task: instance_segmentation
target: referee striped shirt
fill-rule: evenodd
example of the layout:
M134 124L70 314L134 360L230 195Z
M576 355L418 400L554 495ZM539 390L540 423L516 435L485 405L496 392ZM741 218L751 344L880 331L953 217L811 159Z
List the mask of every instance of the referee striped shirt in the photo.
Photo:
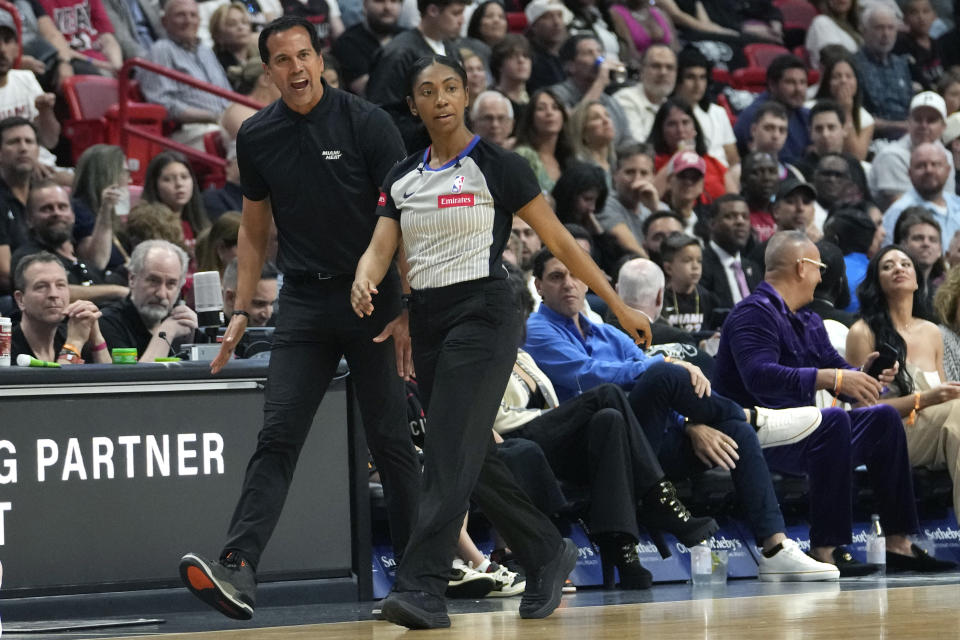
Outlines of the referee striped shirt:
M471 280L506 277L501 258L510 234L513 215L542 191L528 163L518 156L475 136L467 147L448 163L437 169L429 168L430 147L409 157L394 168L386 179L378 211L379 215L399 220L409 269L409 284L415 289L437 288Z

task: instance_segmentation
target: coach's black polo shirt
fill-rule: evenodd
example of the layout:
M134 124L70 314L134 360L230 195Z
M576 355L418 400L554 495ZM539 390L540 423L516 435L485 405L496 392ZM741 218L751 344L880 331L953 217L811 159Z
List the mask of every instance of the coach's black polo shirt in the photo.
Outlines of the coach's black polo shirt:
M300 115L278 100L245 121L238 134L237 155L244 197L256 201L270 197L278 234L278 268L285 274L312 272L338 275L353 274L360 257L367 247L377 220L376 212L380 188L389 170L406 155L398 130L384 111L363 99L333 88L323 81L324 96L308 114Z

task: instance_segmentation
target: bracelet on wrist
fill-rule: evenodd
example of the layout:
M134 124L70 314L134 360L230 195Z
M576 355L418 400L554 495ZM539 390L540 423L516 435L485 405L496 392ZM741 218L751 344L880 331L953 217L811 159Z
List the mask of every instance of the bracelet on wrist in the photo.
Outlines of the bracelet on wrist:
M80 356L80 350L70 343L64 343L61 349L60 354L69 353L74 355L78 357Z
M102 342L92 347L91 346L91 351L96 352L104 350L107 348L107 344L104 340Z

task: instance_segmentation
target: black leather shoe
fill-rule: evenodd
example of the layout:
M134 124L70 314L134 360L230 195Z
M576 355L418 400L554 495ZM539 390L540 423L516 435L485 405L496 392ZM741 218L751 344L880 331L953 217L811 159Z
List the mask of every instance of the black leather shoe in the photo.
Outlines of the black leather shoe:
M871 564L862 563L854 559L845 547L839 546L833 550L832 555L833 562L840 571L840 577L857 577L871 574L878 571L878 567Z
M535 570L528 570L526 588L521 600L519 611L520 617L525 619L544 618L550 615L560 603L562 592L566 579L576 564L578 553L577 545L569 538L564 538L556 555L545 565Z
M907 571L930 573L949 571L957 567L955 562L937 559L915 544L911 544L912 556L908 556L887 551L886 556L886 565L889 570L894 572Z
M411 591L397 592L393 591L381 603L381 619L412 629L449 628L451 623L447 612L445 600L441 597L420 591Z

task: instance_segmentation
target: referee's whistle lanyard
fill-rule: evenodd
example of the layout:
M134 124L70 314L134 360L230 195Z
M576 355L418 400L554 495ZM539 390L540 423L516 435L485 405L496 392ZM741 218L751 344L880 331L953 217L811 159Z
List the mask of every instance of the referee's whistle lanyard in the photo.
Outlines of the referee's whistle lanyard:
M461 159L467 156L472 150L480 139L480 135L474 135L466 147L459 152L454 159L448 162L444 165L436 169L431 169L428 164L432 148L432 144L425 149L421 162L417 168L418 172L422 178L424 171L441 171L447 169L452 165L456 168L461 168Z

